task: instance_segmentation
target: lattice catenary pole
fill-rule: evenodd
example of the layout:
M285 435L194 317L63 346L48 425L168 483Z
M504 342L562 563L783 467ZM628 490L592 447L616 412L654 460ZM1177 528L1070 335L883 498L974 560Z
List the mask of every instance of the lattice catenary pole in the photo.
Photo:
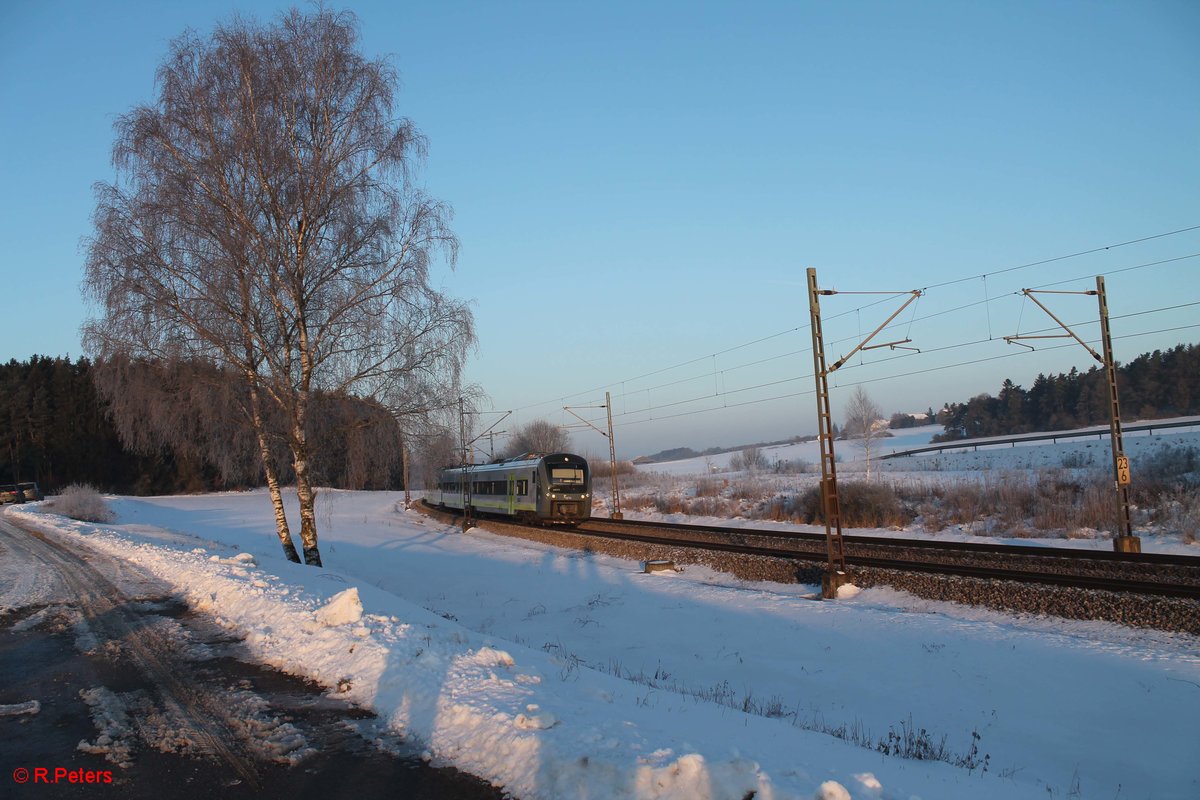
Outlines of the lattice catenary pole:
M828 563L822 582L822 596L826 599L836 599L838 588L848 581L840 514L840 501L838 495L832 419L828 386L828 375L842 366L857 352L883 347L909 349L905 347L911 340L906 339L872 345L868 344L906 308L923 294L918 289L907 292L854 292L850 294L910 294L909 298L882 323L854 348L830 367L826 366L820 311L819 296L840 294L834 290L818 290L815 268L808 268L807 277L812 335L818 421L818 436L821 452L821 491L826 533Z
M821 494L828 556L826 572L822 582L822 596L827 599L836 599L838 587L847 582L843 535L841 530L840 509L836 486L836 465L834 451L831 410L828 387L828 372L826 368L816 273L815 268L808 268L807 273L813 352L821 468Z
M1072 338L1082 346L1104 367L1108 388L1110 428L1114 481L1118 503L1117 531L1113 541L1114 551L1126 553L1141 553L1140 538L1132 533L1129 487L1131 479L1128 457L1124 454L1122 426L1105 288L1103 276L1096 276L1096 291L1060 291L1023 289L1022 293L1042 309L1066 333L1060 334L1024 335L1005 336L1005 340L1010 343L1033 339ZM1099 354L1037 299L1036 294L1096 295L1098 299L1103 355Z

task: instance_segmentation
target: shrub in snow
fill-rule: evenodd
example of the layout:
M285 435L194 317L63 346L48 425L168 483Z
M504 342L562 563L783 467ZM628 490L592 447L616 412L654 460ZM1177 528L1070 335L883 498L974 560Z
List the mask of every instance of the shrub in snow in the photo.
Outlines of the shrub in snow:
M591 469L593 480L604 478L610 479L612 474L612 464L607 458L598 456L593 453L585 456ZM618 476L633 476L636 472L636 468L631 461L616 461L616 471Z
M744 449L738 454L732 456L729 463L730 470L755 472L769 467L769 462L766 455L758 447L752 446Z
M978 477L866 482L845 479L838 485L843 526L902 529L911 526L933 534L956 525L974 534L1023 538L1107 538L1119 529L1119 506L1114 495L1110 456L1105 448L1090 469L1038 468L982 471ZM761 519L820 525L822 517L820 490L815 481L788 479L761 471L732 479L639 472L626 481L622 500L627 510L731 518ZM1139 454L1133 464L1134 481L1130 489L1134 526L1144 533L1160 532L1178 536L1188 544L1200 539L1200 447L1163 445Z
M1167 532L1179 534L1185 543L1195 543L1200 537L1200 497L1195 492L1184 489L1180 489L1167 499L1158 518L1159 525Z
M1196 478L1200 476L1200 449L1189 446L1164 445L1155 451L1144 455L1138 459L1136 465L1142 479L1152 479L1158 481L1181 481L1187 483L1194 483Z
M839 502L843 524L853 527L885 527L907 525L913 518L913 514L903 507L894 489L886 484L847 482L839 485ZM811 487L797 497L790 498L792 508L784 508L792 517L809 524L814 524L824 520L820 487Z
M83 521L100 523L111 522L116 518L104 499L94 487L84 484L72 484L47 501L46 508L54 513Z

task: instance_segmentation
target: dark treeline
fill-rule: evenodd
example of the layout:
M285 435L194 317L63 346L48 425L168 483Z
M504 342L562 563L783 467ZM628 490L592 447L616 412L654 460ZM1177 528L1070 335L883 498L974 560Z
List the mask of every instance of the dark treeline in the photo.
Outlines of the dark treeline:
M85 358L73 363L66 359L34 356L27 362L12 361L0 366L0 447L0 483L35 480L45 489L83 481L110 490L149 492L188 482L180 472L196 471L158 458L134 455L123 448L114 429L97 400L91 377L91 365Z
M88 483L104 491L140 495L238 489L262 485L261 459L237 410L239 383L211 368L190 365L171 369L149 364L116 373L97 369L90 361L35 356L25 362L11 361L0 368L0 483L35 480L48 494L72 483ZM314 471L320 485L357 489L402 488L399 430L391 416L379 406L355 397L320 395L314 401L311 430L319 445ZM110 415L111 406L97 390L97 376L114 402L138 402L142 422L119 432ZM170 428L177 436L150 435ZM281 478L293 478L285 469Z
M931 407L926 414L922 415L907 414L898 412L893 414L889 421L888 428L893 430L909 428L928 425L936 420L936 416Z
M1109 423L1109 403L1107 383L1103 370L1096 365L1084 373L1074 368L1068 373L1051 376L1039 374L1028 390L1005 379L998 396L981 394L964 403L949 403L936 417L946 431L933 439L939 441L1075 428ZM1171 349L1143 354L1116 369L1122 421L1200 414L1200 345L1181 345Z

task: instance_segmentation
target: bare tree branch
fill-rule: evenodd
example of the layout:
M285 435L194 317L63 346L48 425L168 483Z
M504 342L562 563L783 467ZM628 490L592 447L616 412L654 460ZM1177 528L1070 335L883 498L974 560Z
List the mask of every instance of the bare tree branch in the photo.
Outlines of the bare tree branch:
M100 359L119 357L201 361L242 376L244 417L256 432L285 553L292 542L272 466L271 419L281 418L300 502L300 534L306 563L319 565L313 465L314 429L314 396L355 395L415 412L423 401L447 394L433 387L458 386L465 357L475 340L470 308L431 288L431 268L439 258L453 267L459 244L449 227L450 207L429 197L413 183L413 168L424 155L426 143L409 120L395 118L396 73L388 63L360 55L356 18L319 7L311 15L292 10L264 27L235 18L204 39L189 31L176 39L157 75L157 102L137 107L118 120L113 155L120 182L96 186L97 204L84 284L101 313L86 326L86 346ZM346 423L353 432L370 427L364 422ZM367 462L359 458L356 475L362 477Z
M876 443L886 431L886 422L883 418L883 412L861 386L857 386L851 396L846 407L846 420L842 433L848 437L856 437L856 444L863 452L866 464L867 480L871 478L871 458Z

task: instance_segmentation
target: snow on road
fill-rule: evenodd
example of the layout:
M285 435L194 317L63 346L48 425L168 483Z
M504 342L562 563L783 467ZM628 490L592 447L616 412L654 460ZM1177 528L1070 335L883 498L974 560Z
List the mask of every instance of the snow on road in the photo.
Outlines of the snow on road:
M117 522L98 526L53 517L34 506L8 509L9 518L128 560L171 586L184 600L243 633L248 647L262 661L311 678L376 712L440 762L452 763L524 798L811 798L988 798L1055 797L1192 798L1200 796L1196 735L1200 730L1200 640L1190 636L1052 619L1019 617L923 600L878 588L832 603L806 599L813 587L747 583L695 566L677 574L643 574L636 563L446 526L401 508L399 494L326 491L319 501L324 571L287 563L279 556L269 501L264 493L112 500ZM12 607L54 591L11 565L0 567L0 603ZM880 753L879 744L931 756L941 745L946 760L918 760Z

